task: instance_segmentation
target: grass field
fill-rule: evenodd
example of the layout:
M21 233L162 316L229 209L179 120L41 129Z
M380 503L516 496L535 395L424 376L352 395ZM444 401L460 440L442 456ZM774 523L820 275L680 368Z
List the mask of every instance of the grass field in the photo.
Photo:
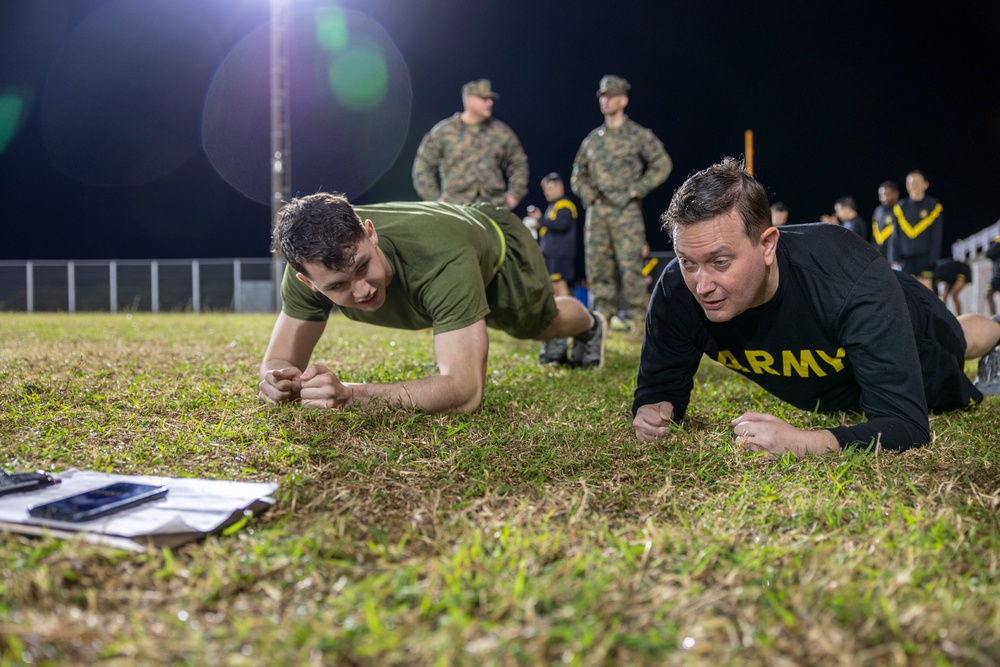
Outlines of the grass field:
M669 441L647 446L634 439L629 411L639 347L616 337L610 341L607 368L598 374L537 366L537 345L491 334L489 377L483 409L475 415L435 416L382 408L359 414L261 406L256 397L256 369L274 319L270 316L196 315L4 315L0 319L0 426L3 469L80 469L280 483L276 506L236 532L170 550L129 553L84 543L0 533L0 665L144 664L213 665L996 665L1000 660L1000 401L994 396L972 411L932 417L932 445L903 454L844 454L808 459L762 460L734 448L728 421L749 408L772 410L799 425L830 426L846 418L795 411L709 361L702 365L688 419ZM370 329L335 317L315 356L349 380L372 381L421 376L434 371L430 333Z

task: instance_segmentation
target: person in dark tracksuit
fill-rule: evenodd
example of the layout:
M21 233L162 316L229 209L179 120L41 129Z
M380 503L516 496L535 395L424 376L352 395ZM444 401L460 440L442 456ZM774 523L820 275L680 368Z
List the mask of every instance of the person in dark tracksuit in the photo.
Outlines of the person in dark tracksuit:
M576 204L566 196L564 183L559 173L553 172L544 177L541 182L544 194L549 205L540 220L539 238L540 248L545 260L556 296L572 296L572 286L576 280L578 211ZM568 353L568 341L564 337L543 341L540 358L543 363L569 364Z
M879 251L881 255L891 263L893 261L891 236L896 232L896 219L894 208L899 200L900 189L897 183L893 181L885 181L878 187L878 196L880 204L873 213L871 231L871 242Z
M916 277L927 287L932 288L933 264L941 255L944 222L943 207L936 198L925 195L930 183L922 171L913 171L906 176L906 187L909 197L902 200L893 207L897 228L892 238L893 248L893 261L898 263L900 270Z
M934 291L939 293L941 300L947 305L950 297L956 315L961 315L961 305L959 299L959 294L972 279L972 270L969 264L960 260L948 259L942 259L935 263L933 273ZM939 283L943 283L943 289L939 289Z

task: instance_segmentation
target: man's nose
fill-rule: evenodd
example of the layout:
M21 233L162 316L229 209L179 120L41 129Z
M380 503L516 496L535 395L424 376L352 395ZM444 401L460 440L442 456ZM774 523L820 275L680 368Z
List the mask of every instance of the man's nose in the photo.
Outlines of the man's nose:
M697 294L706 295L714 291L715 286L714 282L708 274L702 271L699 271L695 278Z

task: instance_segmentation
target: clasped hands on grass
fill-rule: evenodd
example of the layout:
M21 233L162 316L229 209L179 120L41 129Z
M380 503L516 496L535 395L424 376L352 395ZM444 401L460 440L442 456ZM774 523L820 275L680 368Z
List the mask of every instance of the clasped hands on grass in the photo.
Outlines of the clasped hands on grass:
M267 371L259 384L259 396L270 403L281 403L299 399L304 406L334 408L345 407L351 404L353 393L351 386L341 382L332 371L321 365L311 364L303 372L293 366Z
M833 434L827 430L807 430L799 429L779 418L766 413L746 412L732 421L735 439L742 449L753 452L780 454L791 452L797 456L839 451L839 446ZM651 442L666 435L673 420L673 406L669 401L641 406L637 411L633 424L638 438L646 442Z

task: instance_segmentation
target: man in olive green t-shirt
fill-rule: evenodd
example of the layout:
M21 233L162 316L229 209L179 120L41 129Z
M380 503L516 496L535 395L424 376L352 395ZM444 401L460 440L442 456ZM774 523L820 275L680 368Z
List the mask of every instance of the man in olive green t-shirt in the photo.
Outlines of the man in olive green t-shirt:
M274 247L289 262L282 283L283 304L260 368L259 396L270 403L300 400L305 405L340 408L363 406L374 399L431 412L470 412L479 408L485 385L488 346L487 327L498 328L517 338L541 340L573 336L573 365L602 368L606 327L602 316L591 314L577 299L554 296L541 251L521 221L506 209L487 204L468 206L434 202L401 202L353 208L344 196L321 193L291 200L279 213L274 233ZM349 319L399 329L432 328L439 375L389 384L343 384L329 368L308 363L335 303Z

